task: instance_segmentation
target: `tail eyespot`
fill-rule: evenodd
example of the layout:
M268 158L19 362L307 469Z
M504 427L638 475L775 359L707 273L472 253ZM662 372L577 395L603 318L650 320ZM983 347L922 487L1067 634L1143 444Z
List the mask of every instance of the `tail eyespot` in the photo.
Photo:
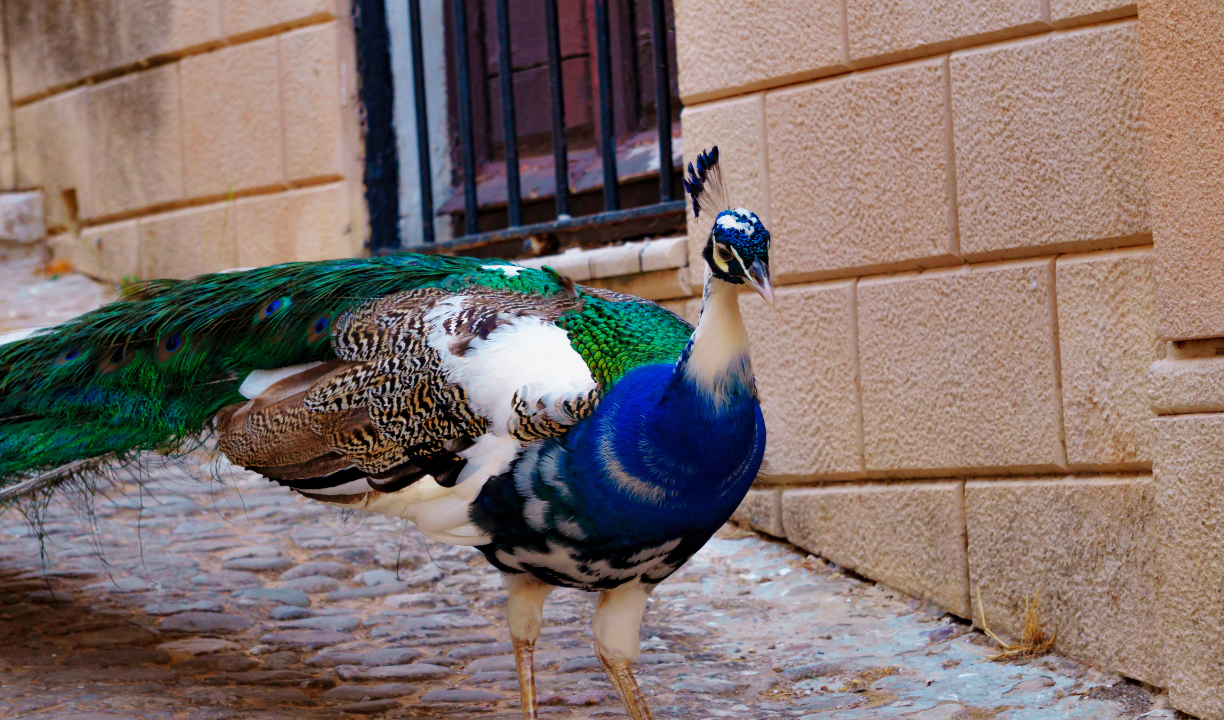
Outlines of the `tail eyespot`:
M261 322L277 314L290 306L292 300L288 297L282 297L270 301L261 307L256 313L254 319L255 324Z
M123 368L135 359L137 352L122 346L115 348L105 355L103 362L99 365L99 371L103 373L111 373Z
M328 335L330 327L331 321L329 314L323 314L316 317L309 328L307 334L307 342L312 344L317 342Z
M85 354L81 347L74 347L61 353L55 360L53 364L55 366L62 366L81 358Z
M178 332L172 332L162 337L157 346L157 362L165 362L180 352L186 344L185 340L182 334Z

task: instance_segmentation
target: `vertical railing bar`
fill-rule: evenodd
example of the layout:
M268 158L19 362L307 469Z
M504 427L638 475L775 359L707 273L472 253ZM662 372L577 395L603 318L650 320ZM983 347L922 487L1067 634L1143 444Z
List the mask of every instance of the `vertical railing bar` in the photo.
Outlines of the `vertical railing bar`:
M520 182L511 52L511 44L508 11L508 0L495 0L497 28L499 43L499 55L498 59L507 181L507 203L509 226L522 225L522 203Z
M616 158L614 118L612 104L610 35L607 0L594 0L594 13L597 53L597 74L599 86L600 124L601 145L604 181L604 211L619 209L619 199Z
M552 108L552 134L554 157L556 211L559 218L570 215L570 195L568 171L568 154L565 121L562 63L559 28L558 5L557 0L545 0L549 72Z
M671 126L670 79L667 34L664 0L651 0L653 47L655 72L656 110L658 125L658 135L660 203L673 200L673 171Z
M424 243L434 243L435 235L429 133L427 113L424 64L420 4L419 0L408 0L410 35L413 70L418 159L419 165L422 218L422 235Z
M453 8L453 28L455 36L457 82L458 86L460 143L462 152L462 168L464 179L465 217L465 234L475 234L479 232L478 205L470 69L466 14L466 0L452 0Z

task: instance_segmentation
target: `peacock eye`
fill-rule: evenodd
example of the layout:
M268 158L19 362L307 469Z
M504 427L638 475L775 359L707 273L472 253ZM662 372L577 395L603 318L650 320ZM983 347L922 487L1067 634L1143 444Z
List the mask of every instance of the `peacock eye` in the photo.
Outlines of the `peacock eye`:
M182 340L181 334L177 333L173 333L164 341L164 348L166 351L171 353L175 351L181 346Z
M283 299L278 299L266 305L264 312L265 316L269 316L279 310L283 303Z
M63 357L64 361L69 361L79 357L80 353L80 348L73 348L65 353Z
M324 317L320 317L316 322L314 326L314 332L317 334L321 334L326 331L328 326L329 322L328 318Z
M125 352L123 348L115 349L110 358L110 363L117 363L121 362L124 358Z

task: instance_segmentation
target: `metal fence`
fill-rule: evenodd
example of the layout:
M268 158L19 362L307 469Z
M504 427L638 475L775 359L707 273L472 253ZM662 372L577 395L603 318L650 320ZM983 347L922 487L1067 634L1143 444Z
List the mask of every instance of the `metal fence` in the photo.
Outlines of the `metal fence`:
M673 222L684 214L684 200L674 198L674 172L672 156L670 73L664 0L650 0L659 162L659 203L627 209L620 208L612 84L612 63L607 0L593 0L598 87L599 144L603 173L603 212L572 218L562 70L562 59L557 0L542 0L545 4L555 183L556 220L524 225L511 53L509 0L494 0L498 38L498 65L506 174L508 228L480 233L479 216L467 10L464 0L451 0L458 108L458 140L461 152L465 215L463 234L443 243L435 241L435 217L427 113L420 0L408 0L420 187L422 235L425 245L411 248L418 251L458 251L536 236L572 233L619 225L650 226L653 220ZM395 252L401 248L383 248L380 252Z

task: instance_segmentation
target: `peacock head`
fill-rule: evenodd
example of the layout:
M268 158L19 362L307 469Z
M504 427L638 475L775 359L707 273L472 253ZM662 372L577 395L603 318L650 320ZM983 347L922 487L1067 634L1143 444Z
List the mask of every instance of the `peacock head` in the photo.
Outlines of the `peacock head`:
M732 208L719 168L719 150L716 146L699 154L694 163L688 164L688 175L684 180L684 186L690 195L695 218L714 216L713 223L703 254L713 276L730 284L746 284L756 290L771 306L775 300L769 273L768 257L770 234L756 214L743 208Z
M713 275L723 281L734 284L747 284L755 290L772 306L775 299L770 277L768 257L770 234L756 214L743 208L725 209L717 215L706 246L703 255Z

